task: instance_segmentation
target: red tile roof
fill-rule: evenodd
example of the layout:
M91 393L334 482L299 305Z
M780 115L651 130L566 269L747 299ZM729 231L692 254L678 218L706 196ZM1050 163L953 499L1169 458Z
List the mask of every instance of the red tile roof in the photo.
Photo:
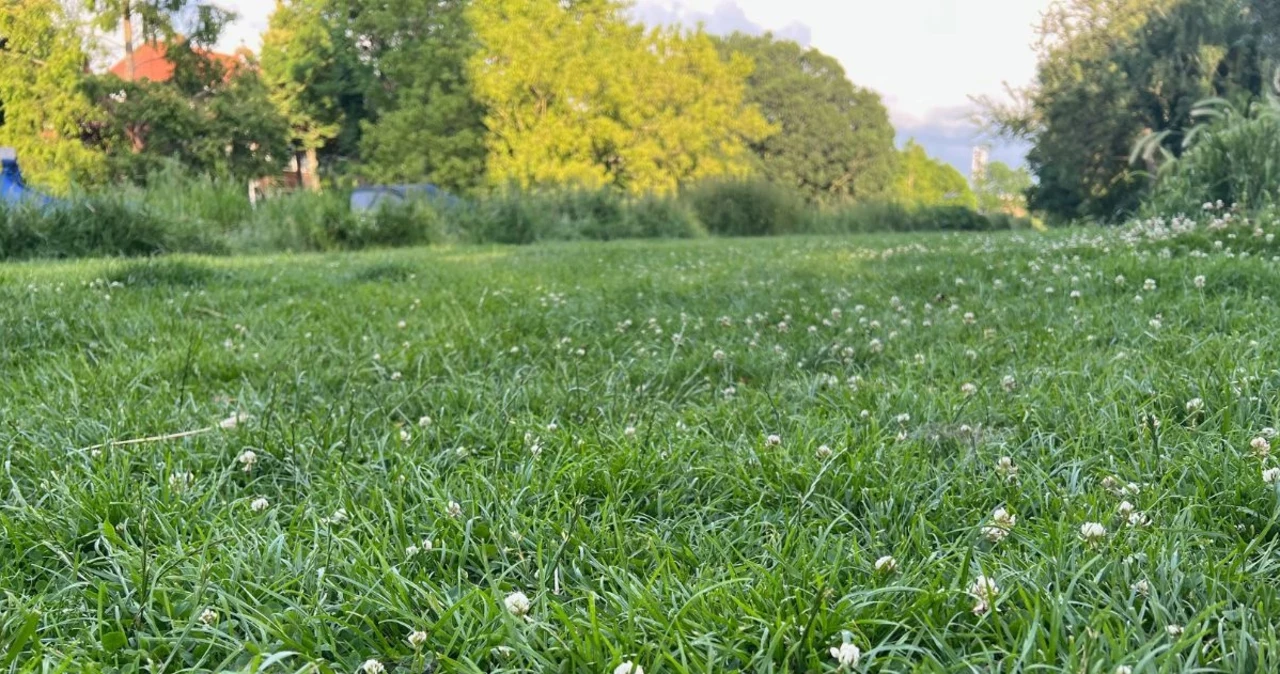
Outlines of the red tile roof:
M167 45L161 43L145 42L134 50L135 72L134 77L130 77L128 60L124 58L111 68L110 72L127 81L136 80L147 80L155 82L166 82L172 78L175 68L166 56ZM219 53L201 49L196 50L222 65L229 75L244 64L240 56Z

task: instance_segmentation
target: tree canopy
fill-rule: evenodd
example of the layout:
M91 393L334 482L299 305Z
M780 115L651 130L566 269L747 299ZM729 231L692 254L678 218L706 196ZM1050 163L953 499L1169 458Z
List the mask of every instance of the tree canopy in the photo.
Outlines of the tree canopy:
M1026 109L997 111L996 124L1033 142L1027 161L1038 182L1030 191L1030 205L1060 219L1084 218L1111 219L1135 209L1149 183L1148 175L1155 166L1155 153L1149 153L1146 162L1134 167L1129 161L1135 144L1147 134L1158 133L1164 151L1176 155L1182 151L1182 130L1190 126L1193 106L1205 97L1252 98L1263 94L1276 47L1267 18L1276 16L1275 0L1057 0L1045 14L1041 28L1040 61L1035 85L1026 95Z
M82 86L86 55L77 33L68 29L69 18L56 0L3 0L4 11L0 12L0 106L4 109L0 127L0 145L17 147L29 173L51 188L64 189L74 183L99 179L104 175L105 161L101 154L81 141L87 127L98 121L99 115Z
M1027 209L1026 193L1033 187L1033 181L1028 170L1022 167L1014 168L1003 162L996 161L988 164L983 174L974 178L974 191L976 196L978 209L985 213L1004 213L1012 215L1024 214Z
M779 132L749 144L762 176L816 199L863 199L883 196L893 182L897 154L889 115L878 94L850 83L839 61L814 49L768 35L752 36L738 33L719 41L724 54L742 54L754 60L755 68L747 80L747 102L756 105Z
M977 199L964 176L951 165L928 156L926 149L911 139L902 150L892 193L894 200L907 205L920 206L952 205L977 208Z
M586 186L614 185L633 192L673 190L683 183L711 177L745 175L751 168L746 144L761 140L774 130L745 98L745 79L752 69L749 60L739 55L722 58L710 36L671 29L646 29L629 21L624 4L613 0L474 0L468 13L480 44L469 66L477 100L486 110L489 181L521 184L574 183Z

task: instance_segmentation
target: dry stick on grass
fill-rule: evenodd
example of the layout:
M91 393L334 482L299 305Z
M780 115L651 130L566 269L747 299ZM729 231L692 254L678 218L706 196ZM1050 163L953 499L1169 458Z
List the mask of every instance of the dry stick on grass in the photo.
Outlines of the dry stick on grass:
M222 430L230 430L253 418L245 413L237 413L215 425L199 429L162 435L109 442L74 450L75 453L83 453L115 446L123 446L165 441L184 438Z

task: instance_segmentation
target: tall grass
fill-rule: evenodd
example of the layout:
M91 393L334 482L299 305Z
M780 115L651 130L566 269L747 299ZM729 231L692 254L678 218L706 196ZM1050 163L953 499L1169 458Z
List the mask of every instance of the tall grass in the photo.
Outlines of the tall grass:
M465 199L408 202L365 213L352 213L345 191L286 194L251 206L241 183L167 172L153 176L145 186L124 187L108 192L82 193L46 209L0 207L0 260L39 257L132 256L180 252L219 254L283 251L330 251L448 243L528 244L540 241L609 240L719 236L769 236L793 234L843 234L896 231L1008 229L1018 224L1005 218L981 215L964 208L909 208L894 204L810 205L785 188L759 181L720 181L701 184L679 195L629 196L610 189L503 189Z

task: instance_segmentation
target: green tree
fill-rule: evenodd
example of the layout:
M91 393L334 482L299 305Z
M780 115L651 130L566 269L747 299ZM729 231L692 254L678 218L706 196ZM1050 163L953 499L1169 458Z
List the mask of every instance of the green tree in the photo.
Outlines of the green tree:
M98 142L111 158L117 178L139 181L171 161L194 173L248 179L277 174L288 155L288 125L275 108L252 63L228 72L204 52L184 41L171 44L166 54L176 68L170 82L124 81L111 74L93 81L96 97L109 120Z
M350 15L332 0L278 0L264 36L261 57L261 75L270 92L270 98L290 128L290 142L295 153L302 154L312 170L309 176L316 177L321 152L338 157L353 153L359 124L363 116L363 95L368 79L367 71L360 64L354 42L348 33Z
M1189 127L1194 104L1207 97L1248 98L1259 96L1266 86L1266 63L1274 59L1275 25L1264 19L1275 9L1273 0L1057 0L1045 14L1041 31L1040 60L1035 87L1025 95L1026 107L1018 110L995 110L996 126L1032 141L1028 164L1038 180L1030 193L1030 207L1061 219L1084 218L1113 219L1133 210L1145 193L1163 151L1175 156L1182 151L1182 129ZM1139 166L1129 162L1136 142L1150 134L1159 135Z
M878 93L853 85L837 60L816 50L770 36L752 36L739 33L721 40L723 52L744 54L752 59L756 67L748 79L747 100L758 107L769 122L778 127L778 133L750 145L763 175L772 181L797 190L813 199L866 199L885 194L894 180L897 152L894 143L894 130Z
M96 119L94 106L82 86L86 57L80 37L56 0L0 0L0 99L3 115L0 131L0 145L16 147L22 157L24 169L33 183L62 191L75 182L88 182L98 179L106 168L103 156L83 144L80 137L91 129Z
M988 164L983 175L975 177L974 191L976 196L978 209L985 213L1005 213L1013 215L1021 214L1027 211L1026 193L1033 187L1033 181L1028 170L1022 167L1015 169L1004 163L996 161Z
M964 176L951 165L928 156L926 150L911 139L902 150L892 193L893 199L906 205L919 206L951 205L977 208L977 199Z
M495 183L610 185L634 192L673 191L683 184L711 177L743 175L751 170L747 143L759 141L773 131L757 109L745 102L745 81L751 70L750 60L738 54L722 59L713 40L704 34L667 29L647 30L629 21L624 4L613 0L476 0L468 13L482 47L472 56L470 70L477 98L487 109L488 176Z
M484 110L474 96L466 65L476 49L475 37L466 15L467 0L353 0L353 33L361 48L361 58L369 64L372 74L366 94L368 117L362 124L360 147L364 173L373 178L383 180L428 181L453 190L465 190L481 183L485 167L485 141Z

